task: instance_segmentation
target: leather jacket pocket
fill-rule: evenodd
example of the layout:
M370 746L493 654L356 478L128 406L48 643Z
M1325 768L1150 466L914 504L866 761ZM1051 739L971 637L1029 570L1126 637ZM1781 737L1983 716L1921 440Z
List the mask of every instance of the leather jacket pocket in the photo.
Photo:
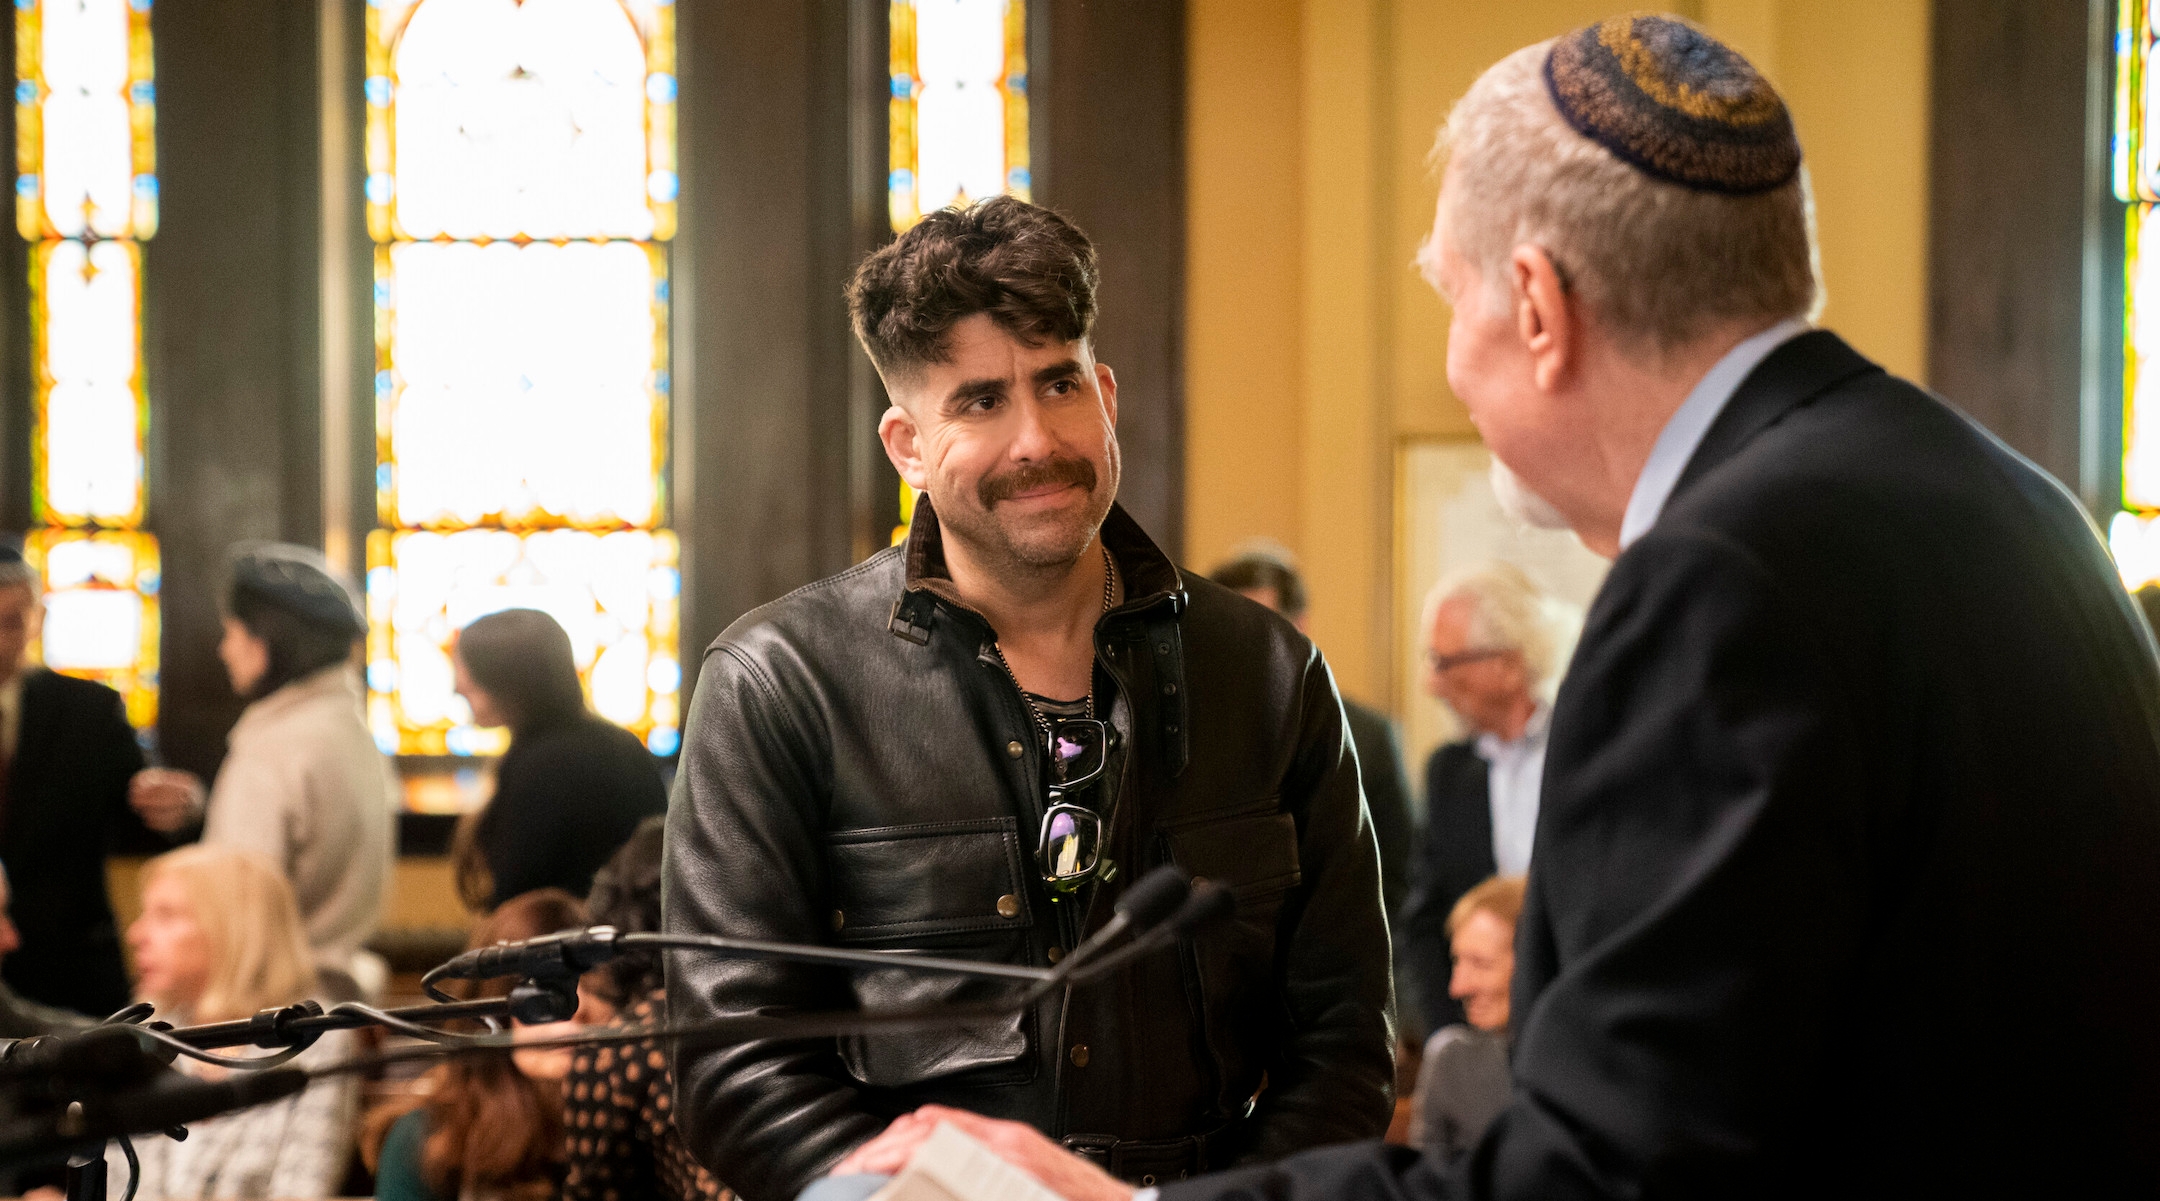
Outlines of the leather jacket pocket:
M837 941L883 950L910 951L994 962L1027 963L1032 925L1015 820L1011 817L846 831L829 836L827 852ZM946 1085L1014 1084L1033 1077L1029 1014L978 1026L849 1037L839 1040L841 1058L852 1076L868 1087L898 1089L933 1080ZM856 972L852 985L858 1007L867 1013L978 1005L1011 996L1015 983L893 969Z
M1183 871L1229 887L1238 901L1234 919L1197 934L1184 948L1187 966L1195 978L1205 1042L1211 1052L1225 1103L1234 1106L1257 1090L1266 1065L1254 1057L1254 1049L1277 1046L1288 1019L1276 974L1280 925L1286 898L1302 881L1296 820L1288 813L1270 811L1210 820L1165 831L1169 859Z

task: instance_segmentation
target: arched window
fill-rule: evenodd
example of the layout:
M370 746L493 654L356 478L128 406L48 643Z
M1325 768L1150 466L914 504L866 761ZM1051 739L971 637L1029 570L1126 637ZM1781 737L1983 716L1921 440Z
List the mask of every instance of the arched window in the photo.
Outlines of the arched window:
M105 682L122 692L132 723L146 729L156 718L159 638L157 541L142 529L145 507L144 448L150 412L141 350L142 242L157 226L150 0L17 0L17 224L30 249L30 324L33 374L32 515L39 527L26 540L25 555L43 574L49 588L40 654L53 669Z
M569 633L596 712L640 734L656 754L673 753L679 740L678 543L666 525L669 257L676 214L674 8L663 0L373 0L367 12L367 219L376 248L377 529L368 540L370 724L385 751L411 755L495 753L503 734L476 728L453 689L449 652L456 631L478 616L512 606L549 611Z

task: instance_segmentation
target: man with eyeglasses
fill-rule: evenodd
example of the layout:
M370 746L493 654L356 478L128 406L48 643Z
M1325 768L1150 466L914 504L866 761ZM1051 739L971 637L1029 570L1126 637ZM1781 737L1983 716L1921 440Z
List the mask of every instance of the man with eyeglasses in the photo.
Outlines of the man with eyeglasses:
M1426 691L1449 707L1462 726L1462 739L1437 748L1428 760L1425 778L1426 820L1399 931L1400 973L1426 1037L1466 1020L1460 1002L1450 996L1451 951L1448 918L1458 900L1481 882L1496 875L1521 876L1528 872L1538 811L1550 714L1547 696L1556 650L1546 597L1524 573L1508 563L1496 562L1474 566L1441 580L1428 595L1424 610Z
M856 332L893 398L879 435L900 476L921 492L905 544L743 617L708 650L693 702L666 842L666 929L1051 966L1103 925L1125 885L1164 863L1232 888L1236 919L1120 975L977 1028L680 1050L676 1115L692 1150L749 1201L793 1197L904 1113L933 1102L1027 1123L1139 1186L1380 1133L1390 1118L1389 954L1374 844L1333 678L1314 646L1267 608L1178 570L1116 502L1118 381L1092 354L1096 254L1084 234L1048 210L1001 198L933 214L862 264L848 294ZM678 953L668 963L671 1019L971 1004L1008 994L1011 986L896 971L859 974Z

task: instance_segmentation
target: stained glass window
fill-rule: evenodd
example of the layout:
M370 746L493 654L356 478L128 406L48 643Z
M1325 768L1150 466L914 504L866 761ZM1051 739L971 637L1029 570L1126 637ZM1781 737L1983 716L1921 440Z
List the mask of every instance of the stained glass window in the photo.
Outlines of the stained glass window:
M1026 22L1026 0L892 0L890 7L889 206L893 231L905 232L926 213L1004 193L1031 199ZM891 535L895 545L903 540L913 515L914 493L904 482L900 486L900 522Z
M367 85L368 225L376 243L378 528L368 546L370 724L389 753L474 755L500 751L503 732L478 729L452 687L449 655L456 631L476 617L511 606L546 610L568 630L596 712L640 734L656 754L679 745L678 549L664 525L667 437L669 272L665 247L676 222L674 12L669 0L370 0Z
M926 212L1007 192L1025 199L1030 196L1025 0L892 0L890 11L890 214L895 232L909 228Z
M131 720L144 727L156 720L159 558L156 540L144 531L144 449L148 420L147 388L141 353L141 244L157 225L150 0L16 0L17 227L29 242L33 407L31 495L37 529L27 540L26 557L44 573L49 589L40 655L51 668L107 682L123 692Z

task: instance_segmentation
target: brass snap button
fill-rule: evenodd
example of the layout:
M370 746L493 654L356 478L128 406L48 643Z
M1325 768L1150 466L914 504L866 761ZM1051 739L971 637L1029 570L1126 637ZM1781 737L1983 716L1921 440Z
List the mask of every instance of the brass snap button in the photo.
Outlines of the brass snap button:
M844 930L845 918L844 912L840 910L834 910L831 916L832 928L836 933Z
M996 910L1000 916L1009 919L1017 917L1020 910L1019 898L1012 894L1007 894L1000 897L996 903Z
M1085 1068L1089 1063L1089 1048L1083 1044L1076 1044L1070 1050L1070 1060L1075 1067Z
M1157 1178L1152 1174L1144 1174L1140 1182L1143 1187L1151 1187L1156 1184Z
M1053 946L1048 949L1047 954L1048 961L1053 965L1059 963L1065 955L1065 950L1060 946Z
M1022 743L1016 740L1008 742L1006 750L1009 756L1016 759L1021 758L1024 754L1024 747Z

